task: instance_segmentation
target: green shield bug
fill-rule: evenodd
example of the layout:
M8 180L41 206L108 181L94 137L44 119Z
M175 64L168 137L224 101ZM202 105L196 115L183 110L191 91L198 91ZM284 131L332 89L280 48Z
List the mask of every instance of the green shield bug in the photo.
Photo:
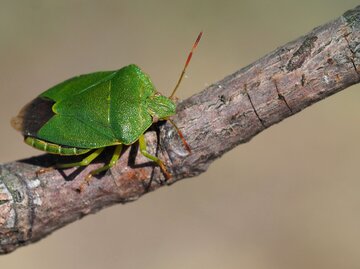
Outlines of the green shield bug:
M110 162L101 167L90 172L85 178L88 182L91 177L105 171L114 165L120 157L123 145L130 145L139 140L140 152L159 166L167 179L171 177L162 161L155 156L149 154L146 149L146 142L143 134L153 123L162 120L169 120L174 126L188 151L190 152L190 149L178 128L169 118L176 113L176 105L174 101L174 94L178 88L193 54L202 36L202 32L200 32L190 52L178 81L170 97L166 97L157 92L149 77L137 66L133 64L114 71L97 72L78 76L67 80L45 91L21 110L17 117L12 119L12 126L23 134L25 142L29 145L40 150L53 154L64 155L80 155L92 152L81 161L73 163L57 164L56 168L67 168L87 165L103 152L106 147L116 146Z

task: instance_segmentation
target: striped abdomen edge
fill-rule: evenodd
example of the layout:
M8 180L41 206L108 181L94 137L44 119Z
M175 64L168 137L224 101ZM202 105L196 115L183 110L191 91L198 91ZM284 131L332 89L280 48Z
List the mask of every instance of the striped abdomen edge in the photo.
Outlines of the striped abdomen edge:
M36 137L25 137L25 143L35 148L52 154L65 155L79 155L84 154L90 151L92 149L88 149L80 148L63 146L47 142L43 140L35 138Z

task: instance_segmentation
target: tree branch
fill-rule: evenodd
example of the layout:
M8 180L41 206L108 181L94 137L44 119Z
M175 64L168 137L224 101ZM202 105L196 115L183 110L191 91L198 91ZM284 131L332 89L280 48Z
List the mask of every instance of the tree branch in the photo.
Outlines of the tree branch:
M260 132L274 124L300 111L306 107L360 81L360 6L333 21L317 28L308 34L281 47L250 65L238 71L182 102L178 106L178 112L173 119L182 131L192 149L191 155L187 152L173 127L168 123L159 125L146 133L148 148L152 154L158 154L172 173L173 178L165 183L163 175L159 169L139 153L136 145L126 149L115 167L102 176L93 180L82 193L77 191L86 173L102 164L102 160L83 169L54 170L37 176L36 171L57 162L69 162L69 158L46 155L0 165L0 253L9 253L18 247L41 239L53 231L86 215L113 204L134 201L144 194L165 185L171 184L181 179L195 176L205 171L212 161L241 143L245 143Z

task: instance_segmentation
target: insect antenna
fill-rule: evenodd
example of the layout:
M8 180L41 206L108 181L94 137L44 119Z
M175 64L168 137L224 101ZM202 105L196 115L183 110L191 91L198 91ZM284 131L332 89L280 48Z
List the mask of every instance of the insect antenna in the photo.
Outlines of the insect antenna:
M184 137L182 133L178 127L176 125L171 119L167 119L174 127L176 130L180 138L181 139L184 146L186 150L190 153L191 153L191 149Z
M195 50L202 36L203 32L201 31L198 36L195 42L192 47L192 48L188 56L181 74L177 83L172 93L169 98L172 99L174 98L175 93L179 86L185 74L187 68L192 57L193 53Z

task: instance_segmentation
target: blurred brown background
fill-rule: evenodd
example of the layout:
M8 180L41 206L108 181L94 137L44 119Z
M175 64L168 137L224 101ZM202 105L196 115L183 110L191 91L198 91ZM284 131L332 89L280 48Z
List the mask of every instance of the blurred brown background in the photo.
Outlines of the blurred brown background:
M0 268L88 268L172 268L257 268L360 268L360 182L359 177L360 97L359 86L354 86L265 131L246 144L238 147L213 164L207 172L196 178L189 179L147 195L132 204L114 206L61 229L40 242L20 249L9 255L0 257ZM360 3L354 0L338 0L210 1L110 1L0 0L0 121L1 125L0 162L7 162L41 153L24 144L20 135L10 127L9 121L23 105L47 88L74 75L101 70L115 69L131 63L136 63L149 73L160 91L170 95L192 43L200 30L204 30L204 37L194 57L186 79L177 95L182 98L188 97L239 68L248 64L281 45L340 15Z

